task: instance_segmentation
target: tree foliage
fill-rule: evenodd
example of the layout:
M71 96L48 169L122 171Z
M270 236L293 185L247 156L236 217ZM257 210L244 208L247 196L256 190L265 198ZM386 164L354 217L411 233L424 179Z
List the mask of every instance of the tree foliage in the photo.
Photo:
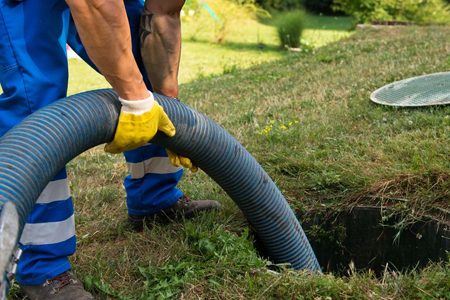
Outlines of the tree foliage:
M305 9L311 12L316 13L330 14L334 14L335 12L332 8L332 7L334 0L302 0L301 2Z
M445 24L449 22L450 18L450 12L449 5L442 0L334 0L334 8L344 12L355 17L358 23L369 23L375 21L400 21L413 22L419 24Z

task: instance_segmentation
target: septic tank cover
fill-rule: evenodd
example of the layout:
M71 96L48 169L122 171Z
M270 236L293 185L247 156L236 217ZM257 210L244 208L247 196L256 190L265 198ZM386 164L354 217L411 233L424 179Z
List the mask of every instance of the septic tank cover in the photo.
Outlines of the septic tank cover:
M440 73L430 74L411 78L395 82L382 87L372 93L370 99L375 103L393 106L413 107L418 106L441 105L450 103L450 72L442 72Z

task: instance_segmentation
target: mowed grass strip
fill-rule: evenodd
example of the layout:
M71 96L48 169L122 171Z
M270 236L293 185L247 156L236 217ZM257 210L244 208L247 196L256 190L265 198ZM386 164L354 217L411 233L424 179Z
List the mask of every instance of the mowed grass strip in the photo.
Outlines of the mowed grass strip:
M280 48L275 27L270 25L259 22L249 14L244 14L245 18L234 21L227 25L227 32L226 39L221 43L216 43L214 36L215 29L213 20L206 24L195 19L184 21L182 27L183 31L182 35L183 39L179 79L179 83L189 83L198 79L232 73L238 70L246 69L259 64L279 60L289 55L288 51L280 51ZM351 31L353 19L349 17L335 17L311 15L307 14L305 18L305 29L302 36L302 51L307 51L311 48L317 48L350 36L355 31ZM83 62L71 58L69 66L71 78L69 85L69 95L92 89L96 89L109 86L105 79L95 72Z
M276 29L269 21L265 24L258 22L253 16L244 13L245 17L236 17L227 24L227 33L223 42L219 44L215 42L215 23L210 20L206 25L203 18L183 22L183 37L182 54L179 78L181 83L188 83L201 77L206 77L232 73L237 70L246 69L265 62L275 61L287 56L289 52L280 50ZM353 20L349 17L337 17L321 16L305 14L304 24L305 28L302 35L302 51L307 51L311 48L317 48L349 36L353 33L351 29Z

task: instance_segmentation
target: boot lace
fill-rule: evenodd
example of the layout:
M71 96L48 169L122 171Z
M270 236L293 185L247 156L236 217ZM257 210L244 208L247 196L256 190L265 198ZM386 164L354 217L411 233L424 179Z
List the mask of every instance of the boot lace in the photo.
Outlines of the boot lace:
M72 277L69 272L65 272L65 273L59 275L54 277L54 278L47 280L44 284L44 286L51 286L52 290L51 294L55 294L57 293L63 288L70 284L75 283L76 283L76 280L72 278Z
M180 205L185 208L188 206L191 201L191 200L188 196L184 195L180 198L179 203Z

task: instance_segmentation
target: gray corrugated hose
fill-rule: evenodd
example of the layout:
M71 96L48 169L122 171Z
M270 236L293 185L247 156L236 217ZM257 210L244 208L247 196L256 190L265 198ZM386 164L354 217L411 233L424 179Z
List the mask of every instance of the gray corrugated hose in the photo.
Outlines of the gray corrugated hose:
M176 137L170 138L160 133L151 141L192 159L193 163L203 170L222 187L241 209L262 242L265 251L271 260L277 263L290 263L294 269L320 270L317 260L300 225L285 199L268 175L240 143L210 119L176 100L159 95L155 95L158 102L162 105L177 129ZM20 232L36 200L46 185L66 163L84 151L98 145L112 140L116 126L120 107L116 94L111 90L98 90L75 95L58 101L34 113L0 139L0 205L9 201L15 203L19 216Z

